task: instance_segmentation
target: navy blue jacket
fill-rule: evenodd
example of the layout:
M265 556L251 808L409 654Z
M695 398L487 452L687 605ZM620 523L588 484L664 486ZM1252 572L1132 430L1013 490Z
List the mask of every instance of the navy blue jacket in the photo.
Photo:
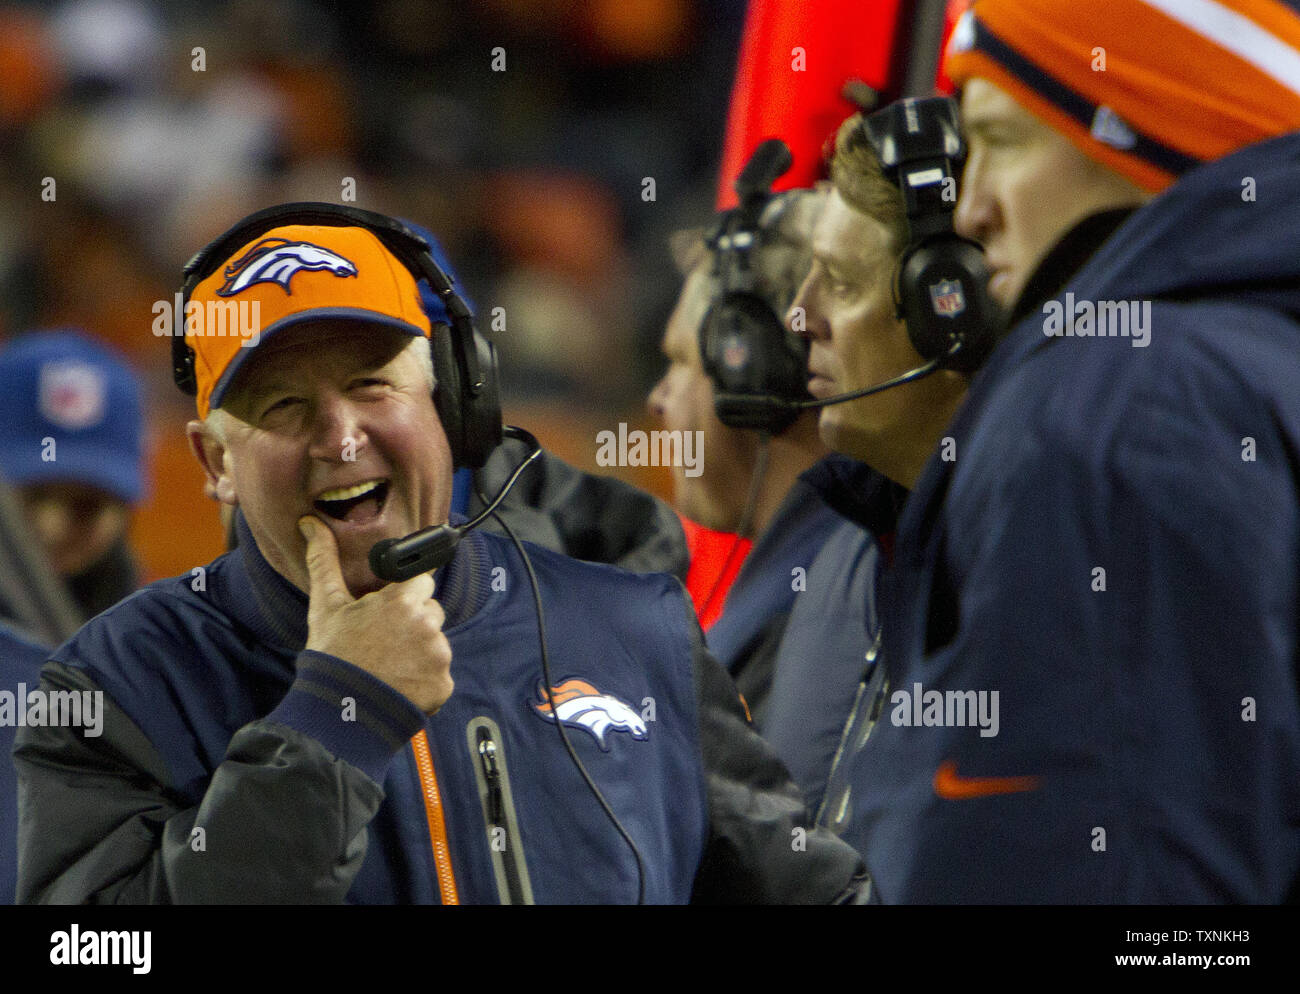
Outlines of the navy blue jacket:
M1041 311L1024 319L999 345L948 431L957 444L955 462L932 457L902 514L893 570L880 594L889 697L857 768L853 835L885 902L1276 902L1295 895L1300 868L1300 374L1300 134L1291 134L1196 169L1131 216L1064 288L1078 301L1151 301L1150 344L1135 348L1131 337L1050 337ZM948 693L999 693L998 733L947 717ZM944 694L944 724L917 723L913 697ZM1258 200L1243 201L1243 177L1253 177Z
M436 580L453 654L454 693L437 715L428 719L403 696L344 660L305 650L307 597L268 566L241 520L240 548L210 564L199 587L190 575L154 584L95 619L55 653L43 674L46 685L105 690L104 735L91 740L66 729L23 729L15 753L26 815L20 836L20 901L381 903L632 902L638 894L635 859L567 757L541 690L537 624L530 585L513 545L498 536L472 532ZM801 796L776 759L749 727L725 673L708 657L680 582L663 575L640 576L531 548L545 610L557 707L575 750L644 858L646 900L829 901L856 893L857 857L829 834L808 830L806 845L792 850L791 839L807 825Z
M17 715L15 711L12 724L7 720L0 720L0 753L3 757L0 767L0 904L14 904L17 871L17 784L11 756L16 729ZM15 708L24 707L25 695L20 698L20 686L33 690L39 686L40 670L47 657L47 650L31 642L0 624L0 691L13 695Z

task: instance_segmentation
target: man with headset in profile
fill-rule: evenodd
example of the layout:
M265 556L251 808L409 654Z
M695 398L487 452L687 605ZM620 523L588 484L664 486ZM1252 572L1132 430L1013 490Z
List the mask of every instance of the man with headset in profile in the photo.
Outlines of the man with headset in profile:
M1300 347L1300 5L1293 0L977 0L953 31L945 70L958 88L968 148L955 228L987 246L992 294L1011 320L946 433L953 458L927 464L899 522L894 586L884 604L885 658L900 697L861 756L867 865L884 901L1095 903L1276 903L1300 898ZM928 700L955 701L1000 695L1000 726L986 730L933 721Z
M685 279L661 343L668 367L648 397L648 408L671 430L702 431L709 456L697 477L674 471L674 501L687 526L720 532L713 564L697 561L712 548L697 538L688 583L695 600L711 651L733 676L760 734L774 747L816 812L861 677L874 623L874 579L880 552L870 532L835 512L836 496L863 486L883 491L889 483L858 462L829 454L817 435L817 413L762 406L763 396L806 398L806 343L782 324L784 314L809 267L809 238L828 191L797 189L772 195L769 185L789 159L784 154L769 163L767 175L753 176L771 150L762 144L736 186L741 204L715 218L709 230L680 232L673 249Z
M21 784L19 901L385 903L829 902L863 900L868 888L853 850L807 825L799 789L747 723L733 687L708 653L679 582L581 562L448 521L454 465L479 466L501 436L492 351L424 243L392 219L349 208L298 204L258 212L235 227L187 265L185 337L175 342L178 384L195 392L199 418L187 427L192 447L220 501L238 505L239 548L189 575L156 583L94 620L52 656L41 681L49 689L104 691L103 735L92 740L59 728L24 728L14 753ZM205 335L201 316L230 305L258 310L257 340ZM418 299L418 280L426 280L445 304L444 320L431 320Z
M774 400L788 411L820 408L819 433L829 448L863 462L893 482L884 488L877 477L860 476L856 488L839 487L835 508L876 535L882 555L868 591L873 600L892 584L895 523L913 487L966 393L970 372L987 353L992 337L992 311L983 290L985 275L978 247L952 235L957 174L962 154L954 105L941 98L896 103L870 114L856 113L839 126L830 163L831 193L811 235L812 264L787 313L787 324L809 341L807 384L812 401ZM870 603L862 674L828 778L818 819L863 853L872 872L874 812L864 788L867 746L891 687L881 645L889 636L876 603Z

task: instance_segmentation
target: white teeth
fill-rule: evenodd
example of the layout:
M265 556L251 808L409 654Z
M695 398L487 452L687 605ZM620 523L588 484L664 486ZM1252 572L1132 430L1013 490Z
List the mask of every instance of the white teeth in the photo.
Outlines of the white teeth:
M317 499L325 501L336 501L352 499L364 495L385 482L381 478L346 487L338 488L326 491L320 494Z

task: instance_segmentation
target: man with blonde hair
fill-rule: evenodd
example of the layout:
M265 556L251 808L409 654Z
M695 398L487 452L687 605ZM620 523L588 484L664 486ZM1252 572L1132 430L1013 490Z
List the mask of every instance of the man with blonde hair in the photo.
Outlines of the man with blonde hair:
M1278 902L1296 897L1300 871L1300 388L1300 208L1300 11L1277 0L979 0L954 32L946 69L958 88L969 147L956 218L958 231L986 245L992 295L1007 310L1008 328L946 432L954 459L930 458L900 520L892 582L881 606L891 696L856 771L863 852L885 902Z

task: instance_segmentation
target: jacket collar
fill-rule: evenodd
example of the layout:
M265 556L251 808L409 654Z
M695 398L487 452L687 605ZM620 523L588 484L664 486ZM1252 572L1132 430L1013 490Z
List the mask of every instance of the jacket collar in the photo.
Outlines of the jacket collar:
M1029 314L1038 310L1043 303L1058 296L1072 278L1135 210L1137 207L1124 207L1101 212L1085 218L1068 231L1052 248L1036 268L1012 309L1004 330L1012 328Z
M307 623L308 595L274 570L261 552L242 514L236 511L237 548L231 555L248 579L243 589L252 591L251 606L248 598L235 597L232 606L235 613L262 639L296 653L305 647L308 632ZM446 617L444 631L470 620L485 605L490 594L490 560L483 535L471 531L461 541L452 560L436 572L434 596L442 604ZM452 524L461 524L466 520L463 516L452 514ZM241 585L237 582L231 585L234 593Z
M841 516L862 527L878 538L894 531L899 513L909 491L865 464L842 454L832 454L817 462L800 476L818 495L829 506Z

